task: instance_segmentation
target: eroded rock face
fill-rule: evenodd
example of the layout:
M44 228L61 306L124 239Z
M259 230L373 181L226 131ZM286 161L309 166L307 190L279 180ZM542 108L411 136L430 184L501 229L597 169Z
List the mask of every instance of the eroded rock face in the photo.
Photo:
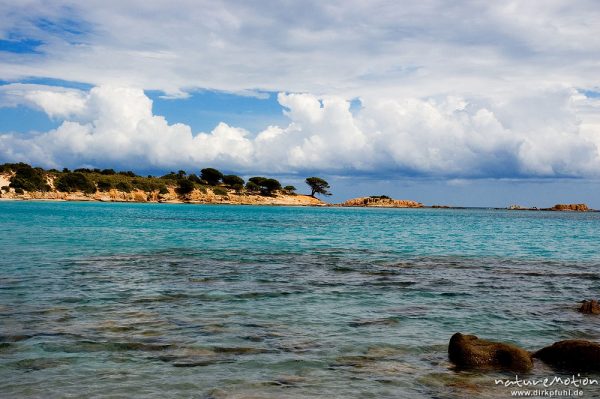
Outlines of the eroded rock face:
M579 309L580 312L586 314L600 314L600 304L595 300L587 300L582 302L582 304Z
M563 340L555 343L536 352L533 356L554 367L567 370L590 371L596 371L600 370L600 344L591 341L583 340Z
M459 333L455 333L450 340L448 350L450 360L460 368L473 369L489 368L514 371L519 372L525 372L531 369L533 365L531 354L525 350L513 345L509 344L494 342L481 339L473 335L466 335Z

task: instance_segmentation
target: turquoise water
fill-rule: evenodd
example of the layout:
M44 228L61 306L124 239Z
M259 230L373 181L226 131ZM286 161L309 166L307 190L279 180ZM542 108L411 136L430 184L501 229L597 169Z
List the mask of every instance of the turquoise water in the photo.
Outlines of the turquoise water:
M576 338L600 340L600 317L580 315L575 309L581 300L600 296L599 251L600 213L570 213L429 209L361 209L141 204L37 202L0 202L0 397L304 398L409 398L509 397L507 388L494 386L493 380L505 374L455 371L447 359L447 342L454 332L474 333L480 337L515 343L531 351L561 339ZM557 373L538 363L532 376L549 376ZM600 396L599 389L586 388L586 397Z

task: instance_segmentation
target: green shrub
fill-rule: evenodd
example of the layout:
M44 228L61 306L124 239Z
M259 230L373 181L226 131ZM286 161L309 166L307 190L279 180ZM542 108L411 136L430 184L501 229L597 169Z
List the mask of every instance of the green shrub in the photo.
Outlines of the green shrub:
M6 191L4 192L8 192L10 191L10 187L8 186L2 186L0 189L1 190Z
M184 196L190 193L194 190L195 186L193 182L189 180L185 179L181 179L179 180L178 181L178 185L176 189L176 191L180 196Z
M97 182L97 186L99 191L104 192L110 191L113 187L112 183L109 181L101 180Z
M287 186L286 186L282 189L288 194L295 194L296 189L297 190L295 186L289 185Z
M159 194L164 195L164 194L168 194L169 192L169 191L166 185L164 185L159 188Z
M11 164L10 169L15 172L10 181L10 187L17 189L18 188L27 191L49 191L51 188L47 183L44 170L40 168L34 168L27 164L23 163Z
M202 180L195 174L190 174L187 179L193 182L198 184L202 184Z
M225 189L221 187L214 187L212 190L215 195L222 196L228 196L228 191Z
M24 190L20 188L15 188L15 193L18 194L24 194Z
M83 174L76 172L71 173L64 173L55 180L55 186L57 190L64 192L68 192L81 191L85 193L96 193L96 185Z
M260 186L252 181L249 181L246 185L245 187L247 191L251 193L255 193L260 192Z
M128 193L132 191L133 187L130 183L123 181L116 183L115 187L117 190Z
M213 186L218 185L222 178L223 178L223 174L219 171L217 169L211 168L206 168L201 170L201 179L206 181L209 185Z
M255 177L251 177L249 180L249 182L252 182L259 186L261 186L262 182L267 179L266 177L256 176Z
M236 186L243 186L245 182L244 179L236 175L224 175L222 179L223 183L230 187L234 188Z

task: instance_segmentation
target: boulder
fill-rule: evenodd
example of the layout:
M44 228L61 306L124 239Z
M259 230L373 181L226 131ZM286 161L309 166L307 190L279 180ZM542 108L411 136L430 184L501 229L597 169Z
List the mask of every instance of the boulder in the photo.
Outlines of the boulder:
M600 305L597 300L586 300L582 302L582 304L579 309L579 312L587 314L600 314Z
M552 366L560 369L584 371L596 371L600 370L600 344L591 341L583 340L563 340L555 343L536 352L533 356Z
M481 339L473 335L466 335L459 333L455 333L450 340L448 350L450 360L460 368L471 369L491 368L519 372L525 372L531 369L533 365L531 354L525 350L514 345L489 341Z

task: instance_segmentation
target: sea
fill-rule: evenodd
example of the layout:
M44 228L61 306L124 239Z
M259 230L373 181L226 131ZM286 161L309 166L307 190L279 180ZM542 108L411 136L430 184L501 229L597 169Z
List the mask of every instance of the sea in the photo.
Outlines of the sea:
M563 339L600 340L600 317L577 312L580 301L600 297L600 213L516 211L485 209L395 209L28 201L0 201L0 398L496 398L513 397L516 386L504 382L575 377L581 384L536 385L536 389L581 390L583 397L600 397L600 374L557 371L537 361L533 372L518 376L506 371L456 369L447 358L448 339L457 332L513 344L534 351Z

